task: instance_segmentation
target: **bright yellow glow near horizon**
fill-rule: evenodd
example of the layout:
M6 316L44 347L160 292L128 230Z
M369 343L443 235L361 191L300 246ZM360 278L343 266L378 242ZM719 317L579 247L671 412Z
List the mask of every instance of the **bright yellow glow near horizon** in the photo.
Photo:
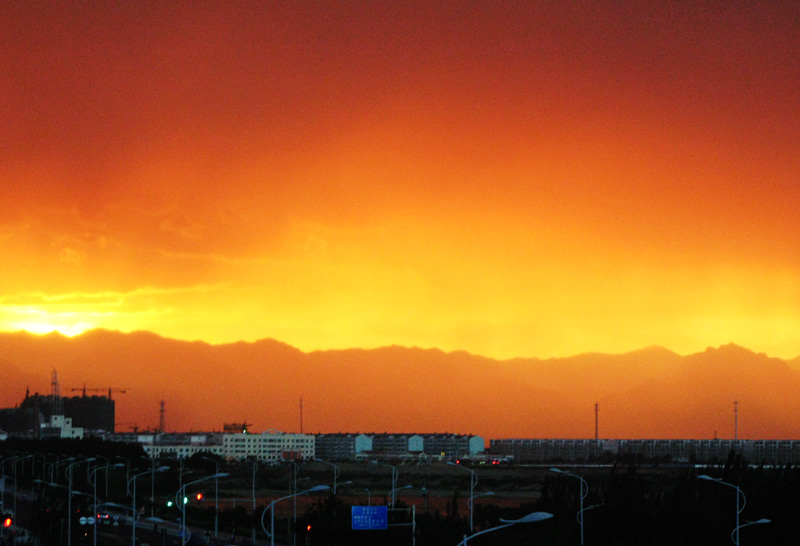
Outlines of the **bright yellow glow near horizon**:
M12 319L4 321L3 329L13 331L23 330L33 334L41 335L56 332L68 337L73 337L98 327L97 323L84 321L77 313L65 312L50 312L39 309L26 308L3 312L3 315L20 315L24 317L21 321Z
M18 331L22 330L33 334L42 335L57 332L67 337L74 337L94 328L91 324L80 323L67 325L63 324L31 323L16 323L11 325L12 331Z
M0 304L0 329L7 331L18 331L23 330L33 334L41 335L56 332L68 337L73 337L103 325L102 319L103 313L99 313L81 306L74 309L65 309L58 305L6 305Z
M443 275L407 261L401 268L386 263L350 264L320 259L312 270L290 261L278 268L274 263L258 272L266 286L220 285L164 289L146 289L115 293L18 296L28 304L0 304L0 331L24 330L38 334L56 331L71 337L95 327L126 332L145 330L169 338L218 344L272 338L306 351L403 345L452 351L459 350L498 359L521 357L564 357L587 352L622 353L657 344L682 355L703 351L706 347L734 343L781 359L797 358L795 331L800 331L800 318L792 313L791 295L798 292L797 281L775 274L721 271L700 283L687 272L678 272L679 277L691 280L669 282L656 271L621 274L611 289L600 289L610 276L587 277L580 272L568 274L561 270L526 270L515 275L506 274L503 290L481 280L501 274L491 267L475 268L466 276ZM778 285L786 302L775 296ZM465 291L475 295L470 299L460 297Z

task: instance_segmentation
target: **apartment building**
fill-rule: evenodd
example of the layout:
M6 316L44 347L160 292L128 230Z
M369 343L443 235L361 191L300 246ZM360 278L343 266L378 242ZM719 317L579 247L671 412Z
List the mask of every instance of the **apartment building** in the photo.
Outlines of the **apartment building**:
M367 458L407 458L434 457L446 459L454 459L475 456L485 451L485 440L479 436L442 433L339 433L335 434L315 434L316 457L327 460L353 460Z

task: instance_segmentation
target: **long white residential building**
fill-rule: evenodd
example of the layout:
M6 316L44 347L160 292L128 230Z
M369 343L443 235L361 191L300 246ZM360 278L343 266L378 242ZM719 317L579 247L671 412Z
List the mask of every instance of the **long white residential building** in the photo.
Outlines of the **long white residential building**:
M334 433L334 434L316 434L316 456L322 459L339 460L352 460L366 458L382 458L401 459L426 458L456 459L462 457L473 457L485 451L485 443L483 438L478 436L443 433Z
M223 434L223 441L222 450L225 457L235 459L253 458L263 462L277 462L285 460L310 460L315 458L315 441L313 435L290 433L285 433L274 431L267 431L260 434L238 433Z
M208 453L229 459L253 459L268 463L289 460L310 460L315 458L315 444L313 435L280 432L271 430L261 433L162 433L132 433L115 435L114 440L132 442L140 444L149 458L172 458L183 459L199 453Z
M725 439L553 439L514 438L512 439L490 439L490 456L509 458L519 463L541 463L558 461L577 462L608 457L619 457L669 460L673 462L695 462L702 463L725 462L733 452L746 460L759 464L796 464L800 462L800 440L747 440Z

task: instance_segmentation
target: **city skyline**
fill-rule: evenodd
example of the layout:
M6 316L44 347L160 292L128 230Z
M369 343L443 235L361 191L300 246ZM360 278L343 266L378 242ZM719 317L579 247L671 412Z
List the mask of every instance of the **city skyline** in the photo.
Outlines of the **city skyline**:
M495 358L570 356L587 352L622 353L657 344L684 355L732 342L785 360L800 355L800 218L795 211L800 200L799 7L795 1L760 2L624 4L597 1L575 4L513 2L312 3L7 3L1 6L0 91L6 115L0 129L0 194L6 206L0 224L0 249L5 265L0 293L0 331L61 332L70 336L94 328L153 332L169 338L220 343L275 338L305 351L398 345L466 351Z

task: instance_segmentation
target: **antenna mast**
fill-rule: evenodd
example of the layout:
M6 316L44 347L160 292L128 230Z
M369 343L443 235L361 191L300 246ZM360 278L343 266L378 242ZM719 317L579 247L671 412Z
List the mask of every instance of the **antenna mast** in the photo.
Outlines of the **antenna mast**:
M735 419L734 426L734 441L738 440L738 401L734 399L734 415Z
M598 438L598 420L599 404L595 402L595 439L597 442Z
M161 399L160 404L160 411L159 432L164 433L165 431L165 401Z
M300 413L300 434L304 433L303 432L303 399L301 396L299 405Z
M54 369L51 376L52 398L52 415L62 415L62 404L60 392L60 386L58 380L57 371Z

